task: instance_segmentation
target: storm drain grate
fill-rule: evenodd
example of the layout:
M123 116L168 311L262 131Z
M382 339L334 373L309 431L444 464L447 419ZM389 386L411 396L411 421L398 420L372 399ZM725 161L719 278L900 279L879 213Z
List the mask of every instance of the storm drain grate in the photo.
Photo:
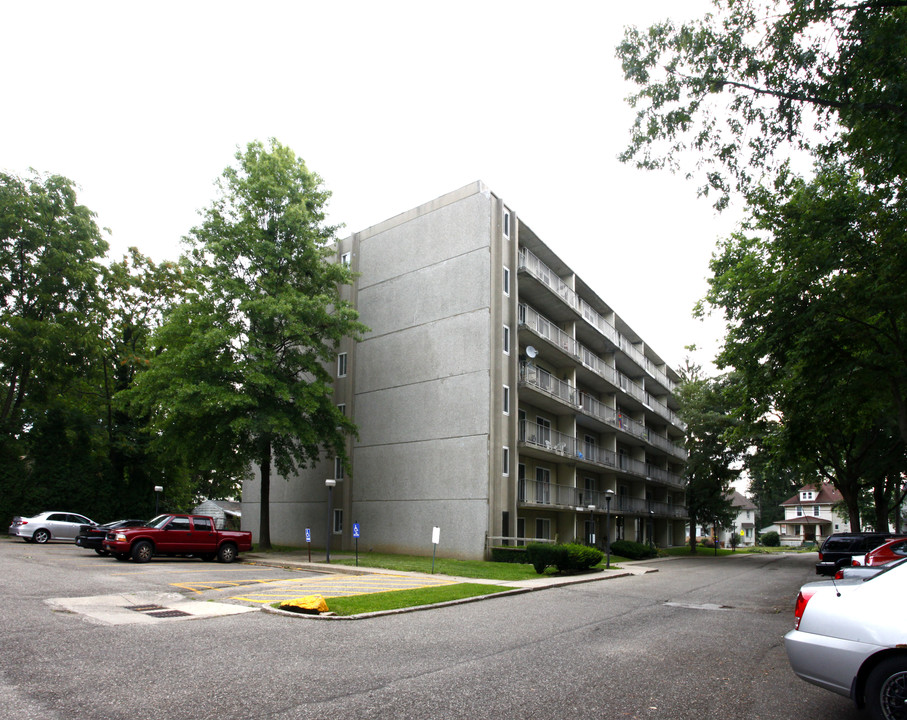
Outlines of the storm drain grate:
M166 609L162 606L154 604L147 605L139 605L125 606L125 609L127 609L139 612L145 612L157 610L162 610Z
M159 618L168 618L183 617L190 616L190 614L182 611L176 610L159 610L161 611L156 611L146 612L147 615Z

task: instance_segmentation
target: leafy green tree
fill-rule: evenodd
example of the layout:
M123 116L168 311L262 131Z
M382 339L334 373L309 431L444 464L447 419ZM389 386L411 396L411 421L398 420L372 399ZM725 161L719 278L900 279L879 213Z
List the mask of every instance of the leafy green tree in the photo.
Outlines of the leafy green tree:
M866 0L854 3L835 0L714 0L715 11L694 22L676 25L668 20L644 30L628 28L618 51L626 78L640 88L628 100L638 110L630 144L621 158L645 168L680 167L688 155L700 178L702 193L718 192L718 205L723 207L734 189L747 194L759 185L763 176L785 166L793 150L832 158L843 153L854 159L873 184L902 183L907 167L907 47L907 3L902 0Z
M356 427L333 403L332 377L327 368L334 362L339 341L366 331L353 307L340 296L340 288L354 280L348 267L329 260L335 228L324 224L324 206L329 196L321 181L290 149L271 139L268 148L256 141L236 153L236 165L226 168L217 184L218 196L186 239L191 251L184 259L185 272L195 283L182 302L171 310L156 337L157 352L148 370L137 376L136 392L127 397L150 411L156 429L195 466L237 476L254 463L261 473L260 547L270 548L269 506L271 470L287 476L319 459L322 451L346 461L346 438Z
M733 407L729 394L731 387L726 378L708 378L703 375L701 367L688 361L681 372L682 382L677 391L680 418L687 424L686 446L688 457L685 473L687 484L687 508L690 520L690 545L692 554L696 552L696 525L729 527L735 515L731 502L732 483L739 475L740 450L733 441L737 422L731 412Z
M102 270L98 260L108 249L90 209L78 204L75 186L70 180L56 175L44 176L34 173L26 179L0 172L0 431L15 439L35 418L28 413L29 403L39 405L50 385L80 372L87 345L96 334L89 324L97 298L98 283Z
M712 275L706 302L723 313L728 327L718 366L734 368L749 406L747 412L750 423L775 413L781 428L775 446L795 468L807 462L832 481L845 498L852 527L860 528L858 500L869 474L880 477L873 469L890 450L885 439L885 428L897 421L902 441L907 437L907 344L907 293L901 279L907 267L907 226L898 199L867 187L857 175L836 164L821 165L813 182L783 176L773 189L751 193L751 214L743 230L721 244L711 264Z

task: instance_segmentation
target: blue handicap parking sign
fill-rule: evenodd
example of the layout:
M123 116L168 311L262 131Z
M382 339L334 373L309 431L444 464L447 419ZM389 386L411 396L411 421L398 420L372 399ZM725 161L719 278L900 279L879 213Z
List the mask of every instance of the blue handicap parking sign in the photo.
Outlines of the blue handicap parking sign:
M358 523L353 523L353 538L359 538L360 536L360 527Z
M305 530L306 542L309 543L311 542L311 532L310 528L306 528Z

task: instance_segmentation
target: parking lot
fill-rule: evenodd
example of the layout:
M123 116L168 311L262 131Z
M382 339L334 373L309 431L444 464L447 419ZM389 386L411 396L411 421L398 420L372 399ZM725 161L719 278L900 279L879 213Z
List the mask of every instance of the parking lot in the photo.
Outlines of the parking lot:
M79 548L71 543L54 542L39 546L8 538L3 539L12 555L41 564L64 562L97 576L114 586L123 586L124 592L46 598L47 605L58 611L76 613L103 624L143 624L163 620L189 619L242 613L308 595L320 595L326 598L451 584L457 581L443 576L431 577L413 574L370 573L352 574L348 571L333 573L272 566L246 560L230 564L203 562L197 558L158 557L145 564L123 562Z

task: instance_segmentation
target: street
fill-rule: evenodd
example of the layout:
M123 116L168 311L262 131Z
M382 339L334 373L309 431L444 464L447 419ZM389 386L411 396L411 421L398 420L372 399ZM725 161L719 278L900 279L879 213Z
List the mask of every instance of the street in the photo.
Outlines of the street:
M153 563L160 574L135 573L136 565L97 558L72 545L33 546L11 540L0 542L0 572L3 576L0 699L6 717L51 720L145 718L243 719L350 718L603 718L853 720L863 717L848 700L802 682L789 670L782 637L792 626L794 597L801 583L814 580L815 554L744 555L656 561L657 573L573 585L425 611L335 623L256 612L145 624L103 625L75 613L53 609L46 599L149 591L174 592L172 575L193 571L187 561ZM236 579L244 576L237 566L218 566ZM261 568L245 577L261 581Z

